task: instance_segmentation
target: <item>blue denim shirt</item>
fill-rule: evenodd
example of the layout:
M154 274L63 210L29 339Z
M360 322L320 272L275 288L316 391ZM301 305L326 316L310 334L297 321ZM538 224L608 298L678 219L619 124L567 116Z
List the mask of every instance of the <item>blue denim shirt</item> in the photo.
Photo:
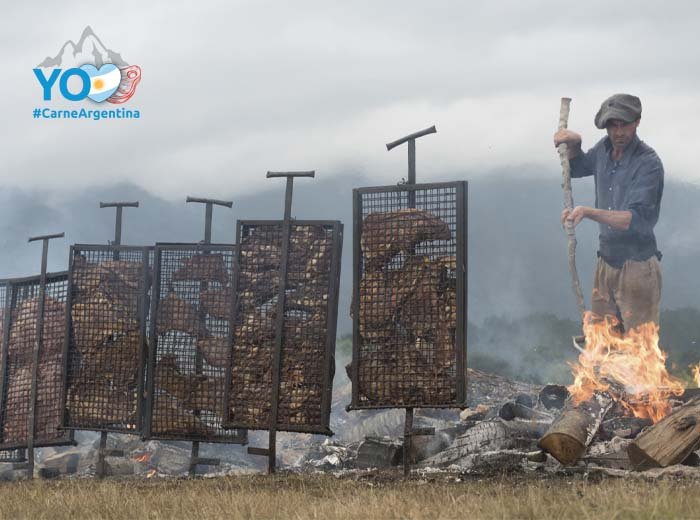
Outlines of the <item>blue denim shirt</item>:
M653 229L658 220L664 183L664 171L661 161L653 149L644 143L635 135L618 162L611 159L612 144L609 137L605 137L586 153L582 153L570 161L572 179L594 175L596 194L596 208L610 210L626 210L631 212L632 218L628 231L616 230L606 224L599 224L600 232L600 248L599 253L611 266L620 267L627 260L645 261L653 255L661 256L658 250Z

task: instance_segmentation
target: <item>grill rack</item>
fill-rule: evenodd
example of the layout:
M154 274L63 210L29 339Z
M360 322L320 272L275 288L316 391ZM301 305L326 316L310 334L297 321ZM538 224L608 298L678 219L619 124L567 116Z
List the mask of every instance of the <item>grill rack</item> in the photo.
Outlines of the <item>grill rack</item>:
M270 428L273 415L277 417L276 430L282 431L334 435L330 428L330 414L332 385L335 367L335 343L343 227L339 221L291 220L287 265L284 269L285 314L279 318L277 313L283 252L283 220L246 220L237 222L238 250L234 291L238 298L232 335L233 352L226 388L226 425L261 430ZM275 375L274 365L278 339L276 331L281 331L282 339L280 343L278 381L274 381ZM277 401L273 398L275 386L279 389Z
M70 248L70 276L69 291L71 331L65 355L66 369L65 388L63 394L64 428L138 435L142 433L145 369L147 346L146 338L152 271L153 247L76 244Z
M347 410L394 408L462 408L466 406L466 360L467 182L411 184L353 189L353 356L351 365L352 401Z
M33 448L42 447L75 445L73 433L61 430L63 378L63 353L68 325L66 308L68 280L68 272L46 273L46 289L43 315L39 317L38 298L40 293L41 275L2 280L0 286L3 294L2 347L0 358L0 451L24 451L29 446L29 421L34 423ZM40 321L42 328L42 338L38 365L33 362L33 353L36 342L36 330ZM32 379L36 379L36 403L31 403ZM17 457L21 458L22 454L16 452Z
M229 341L229 326L233 303L233 298L230 292L236 246L228 244L203 244L159 243L155 245L154 272L149 329L150 345L147 368L146 412L144 419L143 439L175 440L214 443L247 444L247 431L223 427L222 418L225 372L230 354Z

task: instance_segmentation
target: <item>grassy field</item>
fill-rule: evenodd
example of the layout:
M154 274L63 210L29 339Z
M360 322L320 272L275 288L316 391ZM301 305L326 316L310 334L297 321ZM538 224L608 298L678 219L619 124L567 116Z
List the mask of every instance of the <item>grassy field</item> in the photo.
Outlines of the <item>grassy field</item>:
M510 478L458 481L454 478L415 478L405 481L384 477L338 478L328 475L316 476L278 475L274 476L250 476L189 480L107 480L99 482L90 479L4 483L0 487L0 518L56 519L61 518L116 519L224 518L231 519L260 518L315 518L324 519L347 518L453 518L468 519L517 518L589 519L700 518L700 483L668 482L651 483L610 479L592 483L575 477L539 480Z

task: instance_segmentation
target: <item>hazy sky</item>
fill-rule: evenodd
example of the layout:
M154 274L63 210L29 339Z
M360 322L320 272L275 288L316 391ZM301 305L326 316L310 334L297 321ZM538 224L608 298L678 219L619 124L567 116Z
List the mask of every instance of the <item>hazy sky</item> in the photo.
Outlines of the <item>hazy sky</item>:
M522 166L550 171L558 165L551 142L562 94L573 98L570 126L581 131L589 146L602 135L591 123L602 98L623 90L641 96L644 108L640 136L658 151L671 177L700 183L694 155L700 144L695 122L700 116L698 93L700 50L697 34L700 4L693 2L583 2L345 1L196 1L139 2L123 0L117 4L74 2L7 2L0 20L0 48L4 73L0 99L0 180L2 186L44 187L59 195L64 191L128 180L165 198L178 199L194 189L204 195L222 190L244 193L260 189L267 169L316 169L320 177L355 171L386 184L405 175L405 149L387 152L383 143L435 123L439 134L423 138L418 145L418 181L461 172L468 178L501 168ZM144 70L142 82L127 107L142 111L141 121L33 121L30 110L39 106L61 106L59 102L45 103L31 69L48 56L55 56L66 40L77 41L88 24L105 45Z

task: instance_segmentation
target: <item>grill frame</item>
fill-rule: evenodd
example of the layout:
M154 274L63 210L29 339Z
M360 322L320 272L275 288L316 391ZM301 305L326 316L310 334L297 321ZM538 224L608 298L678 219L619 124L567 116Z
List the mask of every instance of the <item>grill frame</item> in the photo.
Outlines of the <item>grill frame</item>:
M89 244L75 244L70 246L68 300L72 304L67 306L68 320L70 324L70 333L67 339L64 352L64 384L62 410L64 410L62 428L68 430L79 430L138 435L142 435L145 405L146 361L148 346L148 324L150 316L150 303L152 284L154 246L140 246ZM141 266L136 317L139 332L138 363L135 368L136 376L136 423L132 429L118 426L84 422L77 424L70 421L68 395L71 383L73 356L76 352L75 335L75 326L72 317L72 311L76 287L74 281L75 268L74 259L81 252L105 255L104 261L111 260L122 259L124 254L131 258L135 254L141 254L140 262ZM124 424L128 422L128 418L122 417L120 422Z
M343 235L344 226L340 221L328 220L301 220L291 219L291 234L295 227L314 226L322 227L325 231L330 233L331 258L328 273L328 302L326 306L326 336L323 342L323 348L318 351L323 355L320 362L322 373L322 389L320 409L321 420L315 424L292 424L280 422L279 415L274 431L319 434L330 436L335 434L330 428L330 415L332 400L332 385L335 372L335 353ZM284 220L238 220L236 228L236 240L239 245L239 251L236 256L234 284L234 293L237 299L234 311L233 323L237 323L241 310L239 305L240 291L241 244L246 232L255 228L276 226L280 235L280 249L283 238ZM250 422L236 421L231 414L230 403L233 380L232 373L234 361L232 356L230 369L226 372L227 381L224 400L226 407L224 413L225 425L235 427L242 427L252 430L268 430L271 426L271 420L262 420L258 422ZM275 317L275 329L280 330L284 325L284 315ZM271 381L272 385L281 385L283 367L278 372L278 381ZM271 340L271 364L274 363L275 340ZM279 408L280 398L276 403L269 402L270 409ZM234 327L231 327L231 345L235 343ZM287 267L294 262L290 251L287 263ZM285 293L289 290L288 275L285 279ZM276 272L279 273L282 266L280 261ZM284 356L281 356L280 366L284 363ZM280 349L284 352L284 341Z
M232 259L229 276L229 287L233 284L237 246L232 244L219 244L164 242L157 242L153 250L153 281L151 287L152 295L150 303L150 317L148 328L149 349L146 362L146 393L144 413L142 439L147 440L174 440L196 442L230 444L247 444L248 440L247 430L226 427L222 416L217 435L199 435L185 432L172 434L153 431L156 383L155 378L159 346L163 343L158 339L157 321L163 281L163 252L202 254L214 252L225 252L230 254ZM196 345L193 350L193 355L196 359ZM232 310L234 300L230 301ZM223 401L218 412L224 406Z
M4 288L5 295L3 303L4 316L3 327L2 347L0 354L0 452L16 452L18 462L25 460L22 453L29 447L29 431L23 442L16 441L10 442L4 442L4 426L6 418L8 395L12 381L8 380L9 360L9 348L11 329L15 324L12 315L18 304L18 293L23 287L25 292L34 296L23 295L20 299L35 297L40 293L41 281L41 275L3 279L0 283ZM36 435L37 417L37 402L31 403L25 416L28 421L30 413L33 409L34 417L33 422L34 430L33 448L67 446L76 445L72 431L67 432L61 429L61 424L64 381L61 381L57 398L58 402L56 409L58 413L56 428L56 432L63 435L43 439ZM67 306L68 279L69 275L68 271L45 273L46 289L45 300L50 297L54 298L56 284L64 284L64 288L57 288L61 296L59 301ZM64 352L63 346L66 341L66 334L69 324L66 317L69 314L65 313L62 317L64 324L63 337L54 340L61 343L61 357ZM32 379L37 379L39 366L34 364L32 359L31 364ZM42 323L42 339L41 346L45 345L46 339L43 332L44 317L37 316L36 321ZM62 369L60 373L61 378L65 380L65 373ZM59 364L63 366L64 359L59 359ZM37 401L39 393L37 389Z
M467 408L466 390L467 386L467 257L468 232L467 209L468 185L467 181L446 182L364 187L353 189L353 295L352 304L353 326L353 352L351 365L352 383L352 399L346 410L388 409L393 408ZM362 339L360 332L360 285L363 273L362 228L365 216L363 210L365 199L376 195L393 194L402 202L395 206L386 207L386 211L411 208L424 209L416 200L420 192L427 193L441 190L454 190L453 206L455 214L455 226L452 239L454 243L456 260L456 296L457 310L455 336L456 371L454 385L455 399L449 402L412 402L408 403L388 400L375 404L363 403L360 396L359 367L361 355Z

